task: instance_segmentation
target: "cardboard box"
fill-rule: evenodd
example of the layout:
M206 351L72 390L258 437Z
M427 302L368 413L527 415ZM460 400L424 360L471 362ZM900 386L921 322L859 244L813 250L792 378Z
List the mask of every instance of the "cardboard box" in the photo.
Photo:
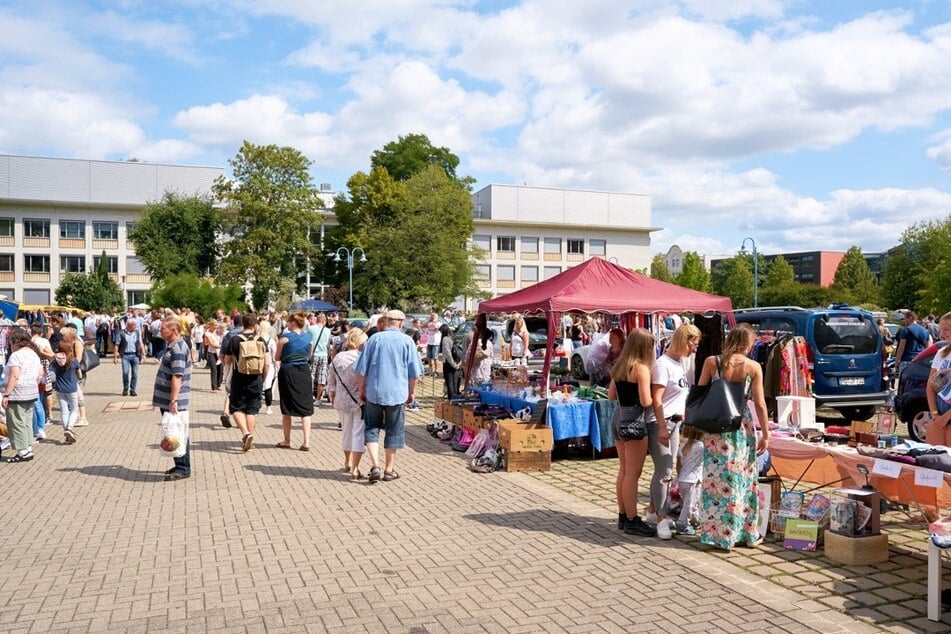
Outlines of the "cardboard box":
M505 451L505 471L510 472L533 471L547 471L551 469L551 451Z
M525 423L515 420L499 421L499 436L500 446L508 452L551 452L553 445L553 430L546 425L535 423Z
M464 413L465 411L463 407L459 405L455 405L451 406L452 417L447 420L455 425L462 427L464 422Z

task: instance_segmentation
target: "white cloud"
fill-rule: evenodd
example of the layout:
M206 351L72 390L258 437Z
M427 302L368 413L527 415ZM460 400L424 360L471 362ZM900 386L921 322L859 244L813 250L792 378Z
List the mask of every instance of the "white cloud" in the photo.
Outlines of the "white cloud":
M934 137L939 141L936 145L928 147L926 151L926 157L938 164L944 170L951 171L951 129L943 131Z
M193 47L193 35L188 27L183 24L142 19L138 19L110 11L84 16L81 21L86 35L93 35L113 39L133 46L155 50L171 58L196 65L202 58Z

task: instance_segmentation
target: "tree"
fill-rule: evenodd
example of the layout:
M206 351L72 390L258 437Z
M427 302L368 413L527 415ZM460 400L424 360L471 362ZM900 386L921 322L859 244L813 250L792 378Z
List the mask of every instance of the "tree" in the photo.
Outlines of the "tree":
M236 157L229 161L233 172L233 181L220 176L213 188L216 195L227 207L221 226L229 238L224 244L218 279L225 285L253 282L253 306L267 305L270 292L279 290L281 279L297 279L301 262L320 258L320 250L310 238L310 230L316 230L323 221L323 215L318 211L323 205L309 175L310 162L297 149L272 145L258 146L245 141Z
M700 256L695 252L691 252L684 253L683 267L681 272L676 279L676 283L680 286L704 292L709 292L711 283L709 273L706 269Z
M383 167L376 167L368 174L357 172L348 182L349 196L339 196L335 203L335 214L339 224L328 237L327 245L332 252L340 246L364 248L368 260L356 265L353 272L355 304L367 310L379 306L409 307L414 305L445 306L461 295L474 295L473 270L466 244L472 230L471 200L465 187L447 175L440 167L431 165L402 182L398 182ZM349 272L341 265L331 272L342 283Z
M836 292L840 292L849 297L851 303L876 304L880 302L880 295L877 283L869 268L866 260L859 246L852 246L846 253L836 270L833 282L833 288Z
M722 261L718 267L711 272L711 287L714 293L729 297L734 307L743 307L752 306L753 288L754 279L751 264L751 257L744 255L739 256Z
M242 290L238 285L224 286L215 285L210 279L202 278L190 273L182 273L169 276L155 284L151 292L151 297L154 305L163 306L188 307L197 314L209 317L219 308L227 312L234 308L241 308L245 304L241 300Z
M674 279L668 268L663 254L656 254L652 259L650 269L650 277L664 282L673 283Z
M892 308L913 308L920 314L946 312L951 305L951 280L946 272L951 265L951 215L944 220L924 222L908 227L902 235L901 245L890 253L886 265L884 278L886 303Z
M217 236L220 226L220 217L210 199L197 196L185 196L172 192L166 192L161 200L147 204L128 236L134 245L137 257L154 279L161 280L174 273L210 274L215 271L220 250Z
M371 157L371 169L379 167L385 169L395 181L408 181L412 176L421 172L430 165L435 165L442 169L449 178L467 185L474 181L470 178L458 179L456 172L460 159L446 147L434 147L425 134L411 134L404 136L399 136L397 141L392 141L386 144L383 149L374 151Z
M883 271L882 298L884 305L892 309L911 308L917 305L918 280L919 275L916 271L917 267L909 257L905 243L888 252Z
M805 298L805 292L804 285L796 281L793 267L781 256L777 256L766 268L764 281L760 291L761 305L785 306L803 305Z
M57 303L76 307L88 311L104 310L113 308L120 309L124 308L124 300L121 287L108 275L108 260L103 250L99 265L96 269L85 274L79 273L71 273L66 275L55 292L55 298ZM71 297L71 301L66 298Z

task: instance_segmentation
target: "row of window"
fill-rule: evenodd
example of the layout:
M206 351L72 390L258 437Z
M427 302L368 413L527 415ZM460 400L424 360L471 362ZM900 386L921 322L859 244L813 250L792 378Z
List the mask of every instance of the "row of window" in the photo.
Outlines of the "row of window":
M51 255L23 254L23 271L31 273L50 273ZM60 271L64 273L87 273L86 257L81 255L61 255L60 260ZM0 272L15 272L15 256L11 254L0 254ZM146 273L145 269L139 260L129 255L126 259L126 273ZM109 273L118 274L118 256L106 256L106 263ZM97 270L103 256L92 256L92 270Z
M23 218L23 237L49 238L51 223L50 219L37 219ZM58 224L60 238L75 239L85 239L86 221L80 220L60 220ZM92 221L93 239L100 240L118 240L119 228L119 223L114 221ZM15 218L0 218L0 237L14 237ZM127 234L133 230L134 222L126 222Z
M540 242L545 254L562 254L563 242L566 254L585 255L585 239L564 239L556 237L547 237L541 240L537 237L524 237L519 238L520 252L524 254L532 253L537 254L539 250ZM516 236L496 236L495 243L497 253L516 253ZM588 239L588 255L595 256L606 256L606 239ZM491 252L492 237L488 235L474 235L472 239L473 245L487 252Z
M514 282L516 279L516 265L495 265L495 282L502 282L509 281ZM539 273L540 267L536 266L519 266L518 276L519 281L529 283L534 283L539 281ZM491 265L481 265L475 265L475 271L476 279L482 281L491 282ZM540 268L543 276L542 279L547 280L561 273L563 268L559 266L545 266Z

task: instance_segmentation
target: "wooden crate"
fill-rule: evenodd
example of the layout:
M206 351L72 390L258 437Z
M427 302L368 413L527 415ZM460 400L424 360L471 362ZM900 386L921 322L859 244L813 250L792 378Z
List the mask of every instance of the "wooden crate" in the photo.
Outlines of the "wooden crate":
M510 472L535 471L547 471L551 469L551 451L504 451L505 463L505 471Z
M525 423L511 420L499 421L499 436L500 446L507 451L518 452L534 452L541 451L551 453L553 445L553 430L545 424L533 423Z
M452 418L447 420L457 426L462 427L464 422L464 413L465 411L463 407L459 405L452 405L451 410Z

